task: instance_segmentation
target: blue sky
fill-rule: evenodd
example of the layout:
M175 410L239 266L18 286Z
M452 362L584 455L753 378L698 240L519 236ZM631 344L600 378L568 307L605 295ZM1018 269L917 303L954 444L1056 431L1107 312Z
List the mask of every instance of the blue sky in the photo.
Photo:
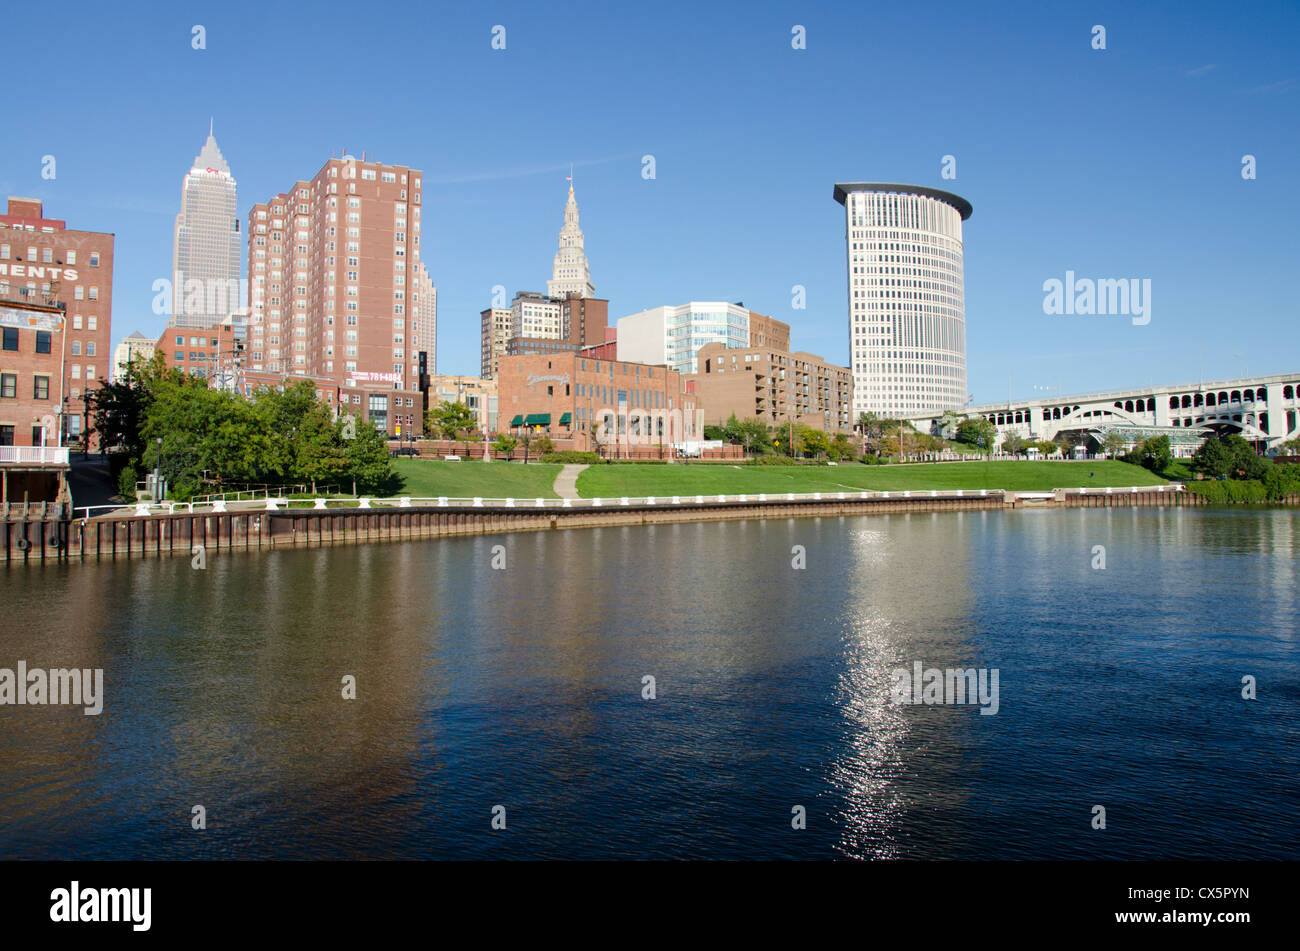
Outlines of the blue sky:
M229 2L66 6L57 18L34 4L6 13L8 35L35 38L10 56L9 120L0 149L0 192L43 198L48 215L117 235L112 336L161 333L164 319L151 313L152 281L168 275L182 178L206 137L208 117L239 184L240 213L312 173L340 150L424 171L423 257L439 290L439 372L479 372L479 315L493 288L546 289L572 161L594 283L615 316L690 299L729 299L791 323L794 347L849 362L843 209L831 199L835 181L898 181L949 188L975 205L964 231L969 387L979 402L1032 395L1035 384L1075 392L1300 369L1295 185L1300 179L1300 4L900 4L412 4L386 16L380 5L315 3L296 16L283 4ZM1112 318L1044 316L1042 283L1069 270L1083 277L1151 279L1150 324ZM191 25L206 27L207 50L191 49ZM1107 50L1091 49L1092 25L1106 26ZM1242 155L1256 156L1258 179L1242 180ZM57 157L57 179L41 179L41 157ZM794 284L807 287L807 310L791 309ZM956 180L940 178L942 156L956 156ZM793 25L806 27L807 50L791 49ZM506 50L491 49L493 25L506 26ZM655 155L657 178L642 179L642 155Z

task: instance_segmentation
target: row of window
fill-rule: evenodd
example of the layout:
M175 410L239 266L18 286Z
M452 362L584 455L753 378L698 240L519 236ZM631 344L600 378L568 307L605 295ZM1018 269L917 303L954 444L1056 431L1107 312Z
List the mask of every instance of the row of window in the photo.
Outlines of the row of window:
M28 246L26 262L35 263L48 263L54 263L53 254L53 249L48 247L39 249L34 246ZM77 262L77 251L69 249L64 252L65 258L64 263L74 266ZM0 259L11 259L11 246L7 244L0 244ZM89 266L97 268L100 264L100 256L98 252L89 252ZM25 260L22 258L13 258L17 260Z
M18 393L18 375L11 373L2 373L0 377L0 398L7 399L17 399ZM32 399L39 401L48 401L50 397L50 379L48 375L33 375Z

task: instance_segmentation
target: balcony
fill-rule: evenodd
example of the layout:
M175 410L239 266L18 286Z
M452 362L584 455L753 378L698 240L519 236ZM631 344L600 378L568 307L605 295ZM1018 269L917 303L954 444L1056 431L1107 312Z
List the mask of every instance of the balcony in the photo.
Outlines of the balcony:
M0 465L8 465L69 466L69 448L57 447L0 446Z

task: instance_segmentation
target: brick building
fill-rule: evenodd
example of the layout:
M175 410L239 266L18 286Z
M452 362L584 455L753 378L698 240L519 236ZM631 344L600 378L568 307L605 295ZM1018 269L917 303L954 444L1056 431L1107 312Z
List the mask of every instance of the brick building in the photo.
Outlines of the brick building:
M33 502L54 501L64 496L69 453L60 440L63 379L61 373L64 349L66 316L63 304L46 298L38 300L10 290L0 295L0 498L5 503L26 500Z
M0 215L0 298L6 298L25 289L28 299L57 300L66 305L67 344L59 390L67 398L66 431L71 438L87 430L85 393L112 376L111 309L114 245L113 234L67 228L65 220L45 218L41 200L9 197L7 214Z
M852 431L852 373L848 368L826 363L821 357L804 352L791 353L772 347L729 348L722 343L711 343L699 349L696 360L699 371L684 378L694 384L705 420L709 425L723 425L733 413L738 419L757 418L771 425L798 423L833 434Z
M498 369L498 431L521 432L527 430L560 438L571 437L577 449L592 451L596 446L592 425L601 427L603 445L669 445L700 438L697 398L677 372L664 367L588 358L578 353L502 356Z
M346 156L329 160L310 181L297 181L289 190L251 208L248 219L249 369L282 376L311 378L343 388L402 393L418 388L420 340L427 349L430 334L436 330L436 292L420 264L422 174L419 170ZM416 308L421 292L425 295L423 314Z

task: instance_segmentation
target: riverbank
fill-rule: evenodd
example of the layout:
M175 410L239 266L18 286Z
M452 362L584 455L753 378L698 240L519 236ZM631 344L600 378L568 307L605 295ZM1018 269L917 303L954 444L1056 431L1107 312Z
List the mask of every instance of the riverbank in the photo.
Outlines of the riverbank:
M307 547L380 541L696 521L791 518L1015 509L1030 507L1158 507L1208 505L1204 499L1174 486L1133 486L1120 488L1006 492L1001 490L903 491L625 497L589 499L455 499L364 499L350 503L324 499L298 501L305 508L293 508L284 498L196 508L171 504L118 508L92 519L5 521L0 547L0 561L64 561L180 554L197 558L208 550L246 550Z

